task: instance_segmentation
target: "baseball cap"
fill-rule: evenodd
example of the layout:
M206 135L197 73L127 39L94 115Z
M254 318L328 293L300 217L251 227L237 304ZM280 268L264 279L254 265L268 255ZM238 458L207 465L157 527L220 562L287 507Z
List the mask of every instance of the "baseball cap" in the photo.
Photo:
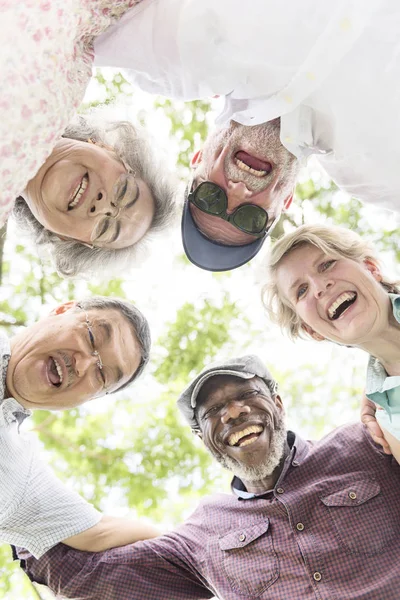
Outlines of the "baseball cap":
M233 270L249 262L259 251L268 235L265 235L246 245L238 246L230 246L221 244L210 239L200 232L195 223L190 211L188 202L186 201L183 209L181 225L182 242L187 257L196 266L208 271L217 272Z
M238 377L244 379L250 379L256 376L262 378L272 393L277 393L277 384L268 369L256 355L247 355L245 356L216 362L203 369L191 382L182 393L177 401L178 407L182 414L193 430L199 431L200 427L195 415L196 401L202 387L206 381L212 377L219 375L229 375Z

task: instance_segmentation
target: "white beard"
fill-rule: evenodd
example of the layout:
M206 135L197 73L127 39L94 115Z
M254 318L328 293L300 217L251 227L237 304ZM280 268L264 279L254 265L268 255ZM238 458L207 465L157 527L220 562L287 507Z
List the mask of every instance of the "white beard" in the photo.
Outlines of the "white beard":
M225 468L233 472L234 475L243 481L255 482L271 476L282 460L284 453L284 449L287 437L286 425L283 418L276 426L272 434L268 453L264 462L256 466L251 466L243 465L231 457L218 455L211 452L216 460Z

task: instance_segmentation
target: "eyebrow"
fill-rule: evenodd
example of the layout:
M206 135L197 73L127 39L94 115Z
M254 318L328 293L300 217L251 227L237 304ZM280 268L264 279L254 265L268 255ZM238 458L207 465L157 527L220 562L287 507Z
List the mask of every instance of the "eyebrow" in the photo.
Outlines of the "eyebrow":
M104 320L100 320L97 324L101 331L103 338L102 343L107 343L111 341L113 336L113 327L108 321ZM113 373L116 372L116 377L114 380L112 385L118 384L124 377L124 374L121 368L118 366L114 369L112 369ZM101 351L100 354L101 356Z
M301 280L300 278L297 278L292 284L289 288L289 295L291 295L293 290L298 286Z
M115 242L118 238L120 234L121 230L121 224L119 220L114 221L116 225L115 230L111 238L106 243L111 243ZM139 186L135 180L136 188L136 193L134 198L123 207L123 210L131 208L138 200L140 196L140 190ZM101 232L96 239L100 239L106 232L109 228L111 223L111 219L105 219ZM127 182L122 188L116 200L117 204L121 202L126 193L128 185L127 186Z
M136 193L133 199L125 205L124 209L131 208L138 200L140 196L140 188L135 178L136 192ZM126 192L126 187L125 189L124 196Z
M98 322L98 325L102 330L104 336L104 340L105 342L109 342L111 340L112 336L112 326L107 321L103 320L102 320Z
M292 292L293 288L297 287L302 279L301 277L298 277L292 284L289 288L289 294ZM323 252L319 254L315 261L313 261L312 266L313 267L315 267L318 262L320 261L322 256L328 256Z
M118 239L121 229L121 224L119 221L115 221L115 229L113 234L109 240L108 239L108 243L116 241Z
M239 391L244 391L249 386L249 382L252 382L253 380L256 376L253 377L249 379L245 379L237 377L234 378L238 381L235 383L239 389ZM195 406L200 413L201 408L204 407L205 403L211 398L211 401L215 400L214 399L212 394L216 392L211 392L211 396L209 395L205 398L203 398L201 402ZM252 387L252 389L259 389L256 387ZM223 404L224 401L219 402ZM199 394L199 396L201 392L201 388ZM207 408L204 410L208 410Z

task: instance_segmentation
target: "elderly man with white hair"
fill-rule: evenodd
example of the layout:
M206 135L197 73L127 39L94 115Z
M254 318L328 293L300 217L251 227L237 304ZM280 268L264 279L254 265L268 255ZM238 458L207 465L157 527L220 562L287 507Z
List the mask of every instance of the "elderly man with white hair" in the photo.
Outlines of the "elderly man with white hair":
M251 0L244 6L240 0L143 0L139 5L128 10L121 20L98 37L95 44L96 64L126 68L133 82L150 92L189 100L218 94L225 97L225 108L217 121L221 127L210 134L202 150L193 157L193 172L183 213L182 236L187 255L194 264L213 271L229 270L245 263L257 253L282 212L290 207L298 167L313 154L337 185L358 199L399 211L400 181L398 140L400 135L399 95L400 61L398 34L400 27L400 8L396 0L341 0L334 3L317 0L280 0Z

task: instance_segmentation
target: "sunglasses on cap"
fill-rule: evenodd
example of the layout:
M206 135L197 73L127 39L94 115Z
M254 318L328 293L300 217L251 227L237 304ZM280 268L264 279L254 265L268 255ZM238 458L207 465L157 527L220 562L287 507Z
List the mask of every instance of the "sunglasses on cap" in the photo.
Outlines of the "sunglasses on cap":
M188 195L188 201L195 205L198 209L207 214L217 216L228 222L241 231L256 237L262 237L274 226L275 220L268 228L268 213L261 207L250 203L241 205L231 214L227 214L228 199L225 190L213 182L206 181L201 183L197 188L191 190Z

